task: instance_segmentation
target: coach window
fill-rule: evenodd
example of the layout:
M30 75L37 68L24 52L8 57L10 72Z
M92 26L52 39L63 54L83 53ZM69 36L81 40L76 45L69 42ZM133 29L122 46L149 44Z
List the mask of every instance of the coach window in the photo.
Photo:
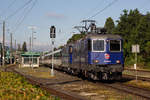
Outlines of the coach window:
M100 51L104 51L104 40L93 40L93 51L99 52Z
M110 51L115 52L120 52L121 50L121 41L119 40L110 40Z
M69 46L69 53L72 53L72 46Z

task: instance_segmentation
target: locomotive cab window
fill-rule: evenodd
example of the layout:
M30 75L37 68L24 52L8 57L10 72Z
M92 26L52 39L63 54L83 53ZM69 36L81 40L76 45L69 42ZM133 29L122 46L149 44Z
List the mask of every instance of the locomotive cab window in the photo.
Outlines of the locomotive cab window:
M100 51L104 51L104 40L93 40L93 51L99 52Z
M120 52L121 50L121 41L119 40L110 40L110 51L115 52Z

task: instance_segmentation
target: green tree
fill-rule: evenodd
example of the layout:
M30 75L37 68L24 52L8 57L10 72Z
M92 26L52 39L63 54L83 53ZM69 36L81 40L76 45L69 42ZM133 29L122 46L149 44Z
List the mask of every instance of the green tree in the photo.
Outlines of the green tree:
M141 53L144 59L145 57L145 60L150 58L150 53L148 49L149 49L150 45L150 13L148 13L141 18L139 26L137 27L137 31L138 33L136 35L137 41L140 45L141 46L140 55Z
M19 43L18 46L18 51L21 51L21 47Z
M146 54L146 56L145 54L143 58L146 58L144 59L145 65L149 67L150 65L150 61L149 63L150 59L150 41L148 41L145 46L144 50Z
M86 34L84 33L80 34L75 34L66 42L68 43L73 42L82 38L86 36Z
M134 44L138 44L137 40L138 40L136 36L138 34L137 29L137 28L139 25L140 21L142 17L142 16L138 10L136 9L134 10L130 10L129 12L126 10L123 11L123 15L122 13L121 16L119 20L117 20L117 24L118 23L113 33L116 34L118 34L122 36L124 40L124 55L125 59L128 57L132 57L131 48L132 45Z
M63 47L62 45L58 47L58 49L62 49L64 46Z
M22 46L22 50L23 52L27 52L27 48L26 43L25 41Z
M150 59L150 42L149 40L146 44L145 48L144 48L146 53L147 53L146 57L147 55Z
M139 61L138 63L141 63L145 65L150 65L150 63L148 63L150 59L150 13L148 13L145 15L141 14L137 9L133 10L130 10L129 12L126 10L124 10L119 19L118 21L117 19L117 25L114 30L113 32L114 34L118 34L122 36L124 40L124 51L125 63L128 63L133 61L133 58L134 56L131 51L131 48L133 44L139 44L140 46L140 54L138 55Z
M109 18L107 18L105 23L104 28L106 28L108 33L111 34L113 31L115 27L115 25L113 20L110 16Z

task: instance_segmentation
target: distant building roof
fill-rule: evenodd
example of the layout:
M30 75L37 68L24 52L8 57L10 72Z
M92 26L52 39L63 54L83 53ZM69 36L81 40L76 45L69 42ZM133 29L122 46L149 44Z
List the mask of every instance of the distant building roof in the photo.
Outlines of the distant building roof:
M40 53L34 52L26 52L20 55L23 57L33 57L31 56L35 57L39 57L40 55Z

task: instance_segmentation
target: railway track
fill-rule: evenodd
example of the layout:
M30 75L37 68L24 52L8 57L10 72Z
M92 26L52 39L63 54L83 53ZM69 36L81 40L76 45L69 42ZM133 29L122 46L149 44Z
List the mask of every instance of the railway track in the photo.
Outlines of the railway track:
M126 83L126 81L135 79L135 76L129 75L123 75L124 79L120 81L123 81L121 82L115 82L113 83L96 81L96 84L102 86L102 85L108 87L115 89L119 91L125 92L131 94L139 96L144 98L148 100L150 100L150 96L149 93L150 95L150 90L142 88L129 85L123 84L124 80ZM144 77L142 77L138 76L138 79L148 81L150 81L150 78ZM46 66L48 67L47 64ZM94 82L95 84L95 81Z
M19 74L26 78L30 83L38 86L41 87L41 88L46 90L50 93L63 99L68 100L86 100L86 99L78 95L66 92L58 89L59 88L54 88L53 85L51 87L49 84L45 84L45 83L42 79L33 77L28 75L22 74L24 73L19 72L14 69L14 65L9 67L8 67L4 70L7 71L11 71ZM130 94L141 97L142 98L144 98L144 100L150 100L150 90L145 89L137 87L126 85L122 83L124 82L113 82L115 83L111 82L112 83L106 82L108 83L104 82L94 81L95 83L95 85L100 86L105 86L107 89L107 87L117 90L118 92L122 92Z
M146 81L150 82L150 71L144 70L137 70L133 69L125 68L124 72L123 77L131 79L136 79L136 76L138 80Z
M53 88L53 87L46 84L44 84L44 82L39 78L37 78L27 75L24 74L15 70L15 65L10 65L12 66L7 67L4 69L5 71L14 72L26 78L26 80L28 80L31 84L36 85L45 90L51 94L55 96L57 96L61 98L63 99L61 100L87 100L87 99L75 94L66 92L58 89L57 88Z
M146 81L150 82L150 77L147 77L137 76L138 81L139 80ZM134 80L132 79L136 79L136 76L135 75L131 75L123 74L123 77L129 79Z
M150 96L149 93L150 95L150 90L145 89L137 87L127 85L117 82L115 83L110 84L106 83L98 83L96 84L107 86L105 87L110 87L119 91L121 91L131 94L139 96L144 98L148 100L150 100Z
M134 70L136 69L126 68L123 70L134 71L142 72L146 72L150 73L150 71L146 70L141 70L143 69L139 70L141 69Z

